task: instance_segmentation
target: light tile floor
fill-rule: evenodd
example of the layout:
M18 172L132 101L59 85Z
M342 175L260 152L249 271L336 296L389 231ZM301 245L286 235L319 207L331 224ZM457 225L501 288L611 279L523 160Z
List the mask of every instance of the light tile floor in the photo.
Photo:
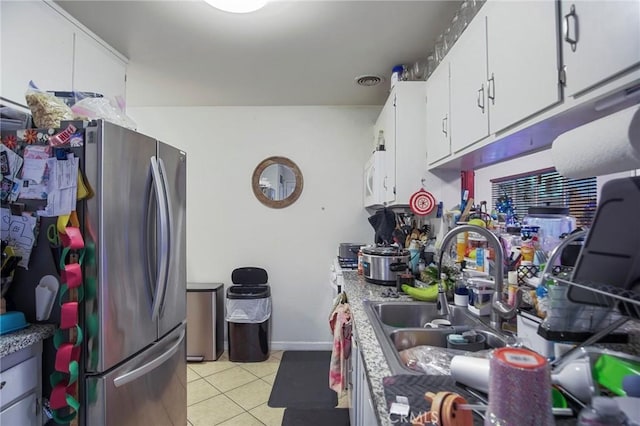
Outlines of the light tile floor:
M281 426L285 408L271 408L267 404L283 351L272 351L270 356L265 362L251 363L236 363L229 361L227 351L215 362L187 363L187 400L188 408L187 415L190 426L212 426L216 425L229 426ZM345 396L339 400L338 407L348 407L348 402Z

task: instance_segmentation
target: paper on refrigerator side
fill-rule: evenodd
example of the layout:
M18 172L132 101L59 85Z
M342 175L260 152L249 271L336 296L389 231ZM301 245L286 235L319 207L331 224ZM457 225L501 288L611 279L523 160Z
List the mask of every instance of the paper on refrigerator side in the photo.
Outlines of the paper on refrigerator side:
M69 214L76 209L79 159L72 154L69 153L66 160L59 160L54 157L47 159L47 166L49 175L47 201L47 205L44 210L38 211L38 216L48 217L52 217Z
M20 169L23 163L22 157L10 149L5 146L4 144L0 144L1 171L3 179L6 178L13 180L17 176Z
M22 169L22 177L23 181L28 180L34 181L36 184L40 184L42 182L45 172L48 160L44 159L25 158L24 163Z
M23 181L21 186L19 195L21 199L42 200L46 200L48 196L48 192L49 170L46 166L47 162L51 155L52 149L50 146L38 145L30 145L25 147L23 156L24 160L23 173ZM41 176L39 167L44 163L44 170Z
M36 225L37 217L28 214L18 215L12 215L8 208L1 208L1 229L0 233L2 239L8 241L9 246L13 247L17 255L22 256L22 258L18 265L23 268L27 269L31 253L35 240L34 230Z
M23 162L22 157L17 154L3 144L0 147L0 165L1 181L0 185L1 189L0 194L0 198L4 201L11 202L15 201L18 197L19 190L22 185L22 180L18 178L18 174L22 166Z

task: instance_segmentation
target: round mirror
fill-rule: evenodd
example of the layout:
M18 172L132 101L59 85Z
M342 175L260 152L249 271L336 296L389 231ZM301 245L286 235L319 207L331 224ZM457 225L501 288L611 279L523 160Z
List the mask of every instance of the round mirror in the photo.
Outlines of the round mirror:
M303 185L303 179L301 171L295 163L287 158L275 156L264 160L255 168L252 178L252 188L257 199L265 205L272 208L283 208L289 206L298 199L302 191Z

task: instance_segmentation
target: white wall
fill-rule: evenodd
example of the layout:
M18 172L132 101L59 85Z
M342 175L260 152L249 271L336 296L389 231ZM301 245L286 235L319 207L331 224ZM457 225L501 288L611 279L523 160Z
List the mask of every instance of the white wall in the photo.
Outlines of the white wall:
M373 232L367 220L368 215L362 206L362 169L370 150L373 123L381 108L317 107L194 107L138 108L130 107L127 112L137 123L140 131L165 141L186 151L188 160L187 207L187 277L191 282L223 282L229 286L232 269L242 266L260 266L268 271L273 300L272 349L329 349L331 338L328 322L331 300L328 282L329 267L340 242L373 242ZM254 169L264 158L276 155L288 157L300 167L304 178L304 188L298 201L284 209L269 209L257 201L251 189L251 178Z

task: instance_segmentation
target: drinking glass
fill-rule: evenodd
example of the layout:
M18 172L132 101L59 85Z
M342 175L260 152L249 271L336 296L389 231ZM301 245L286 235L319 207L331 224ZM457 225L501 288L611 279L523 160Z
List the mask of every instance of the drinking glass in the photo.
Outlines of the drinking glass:
M444 36L445 35L441 34L437 37L435 44L435 57L436 63L440 63L443 60L445 53Z

